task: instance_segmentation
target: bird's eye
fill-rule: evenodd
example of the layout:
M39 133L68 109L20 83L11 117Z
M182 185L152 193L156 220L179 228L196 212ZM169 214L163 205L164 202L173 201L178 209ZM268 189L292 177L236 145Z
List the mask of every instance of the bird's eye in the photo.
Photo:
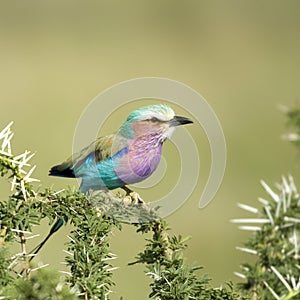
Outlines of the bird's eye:
M153 117L149 120L152 122L159 122L159 119L155 117Z

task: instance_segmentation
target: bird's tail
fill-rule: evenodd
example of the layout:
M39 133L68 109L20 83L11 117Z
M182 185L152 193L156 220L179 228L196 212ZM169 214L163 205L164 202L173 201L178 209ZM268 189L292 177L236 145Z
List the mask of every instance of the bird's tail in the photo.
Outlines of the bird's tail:
M64 220L59 218L51 228L49 233L43 241L30 252L32 255L30 259L30 261L32 260L44 245L51 236L57 231L61 228L64 223Z
M65 166L65 164L60 164L62 165L57 165L52 167L49 171L49 175L51 176L55 176L64 177L74 178L76 177L73 170L68 166Z

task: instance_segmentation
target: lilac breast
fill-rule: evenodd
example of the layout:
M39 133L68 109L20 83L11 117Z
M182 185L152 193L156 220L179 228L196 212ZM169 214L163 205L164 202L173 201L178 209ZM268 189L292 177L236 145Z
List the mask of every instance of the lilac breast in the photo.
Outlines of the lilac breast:
M163 144L159 143L155 145L147 144L142 147L139 144L133 143L129 146L129 150L127 154L120 158L119 162L116 162L115 169L117 175L121 180L127 184L131 184L139 182L145 179L151 175L156 169L160 161L162 150L162 145Z
M132 168L135 174L142 177L147 177L151 175L156 169L160 161L160 160L162 149L161 143L160 146L153 149L149 149L143 154L142 155L134 153L135 152L131 153L132 157L131 158L131 162Z

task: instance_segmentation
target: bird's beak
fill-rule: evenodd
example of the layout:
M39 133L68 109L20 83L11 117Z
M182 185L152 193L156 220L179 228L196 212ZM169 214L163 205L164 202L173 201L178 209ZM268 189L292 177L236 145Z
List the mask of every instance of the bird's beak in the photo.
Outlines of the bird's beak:
M180 116L174 116L174 118L169 121L170 128L171 127L172 127L188 124L193 123L193 121L188 118Z

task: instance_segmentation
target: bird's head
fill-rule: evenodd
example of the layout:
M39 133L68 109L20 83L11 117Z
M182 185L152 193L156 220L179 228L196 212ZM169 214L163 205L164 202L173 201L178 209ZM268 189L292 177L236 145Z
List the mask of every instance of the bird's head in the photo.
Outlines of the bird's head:
M138 136L146 136L148 135L162 142L167 138L169 138L173 132L176 126L192 123L194 122L185 117L176 116L173 110L167 105L160 104L158 105L152 105L143 107L133 111L129 115L126 120L120 128L119 133L127 138L131 139Z

